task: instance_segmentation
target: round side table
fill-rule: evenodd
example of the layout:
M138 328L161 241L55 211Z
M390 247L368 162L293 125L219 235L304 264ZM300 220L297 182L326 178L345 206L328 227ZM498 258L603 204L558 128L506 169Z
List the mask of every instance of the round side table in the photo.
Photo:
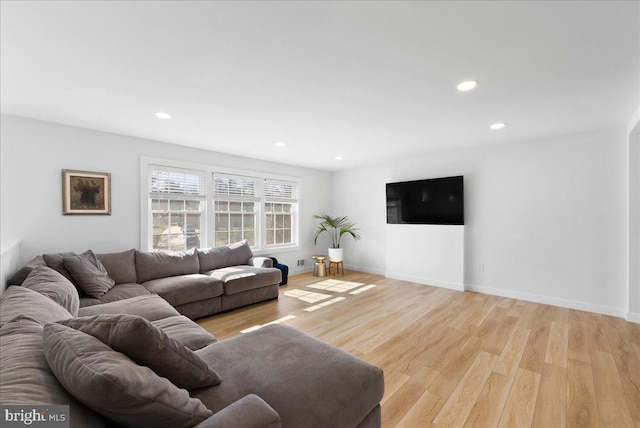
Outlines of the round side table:
M326 270L326 265L325 261L329 258L325 255L313 255L312 258L315 261L314 268L313 276L318 277L326 277L327 273Z

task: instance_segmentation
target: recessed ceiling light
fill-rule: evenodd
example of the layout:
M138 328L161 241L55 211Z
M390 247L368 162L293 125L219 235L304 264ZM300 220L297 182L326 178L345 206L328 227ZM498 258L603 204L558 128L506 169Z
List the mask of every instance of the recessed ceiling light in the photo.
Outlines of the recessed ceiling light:
M457 90L460 91L468 91L473 89L478 85L478 81L472 80L468 80L470 81L465 81L458 84L457 86Z
M280 147L284 147L287 145L283 142L279 141L275 143L275 146Z
M495 123L491 125L490 124L490 129L494 130L498 130L502 129L506 126L505 123L498 122L500 123Z
M157 118L164 119L170 119L171 117L171 115L167 113L163 112L156 112L155 115Z
M335 156L334 158L336 161L340 161L343 160L343 157L338 155L339 156Z

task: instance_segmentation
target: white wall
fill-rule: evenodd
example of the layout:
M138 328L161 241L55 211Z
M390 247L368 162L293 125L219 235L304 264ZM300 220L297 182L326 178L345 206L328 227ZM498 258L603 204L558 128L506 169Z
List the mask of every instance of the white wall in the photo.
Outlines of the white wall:
M288 265L292 271L296 272L296 260L309 257L320 250L311 242L314 228L313 214L328 210L331 202L329 191L332 175L327 172L244 158L180 146L17 117L2 115L0 123L1 189L1 240L21 240L20 259L22 265L40 253L67 251L80 252L90 248L97 252L121 251L131 248L140 248L140 156L146 156L295 176L302 177L300 251L273 254L282 262ZM108 172L112 173L112 216L63 216L61 198L61 169L71 169Z
M384 165L334 173L333 211L338 214L349 214L362 228L363 241L345 244L348 264L366 271L385 273L389 269L386 250L392 225L385 225L385 183L463 174L465 179L464 282L466 289L565 306L624 317L627 301L627 236L626 135L622 129L575 135L535 142L493 146L480 149L444 152L420 156L407 156ZM397 252L395 257L412 257L422 249L426 226L415 226L416 236L405 237L404 242L389 249ZM424 278L433 278L433 272L426 263L422 271L413 275Z

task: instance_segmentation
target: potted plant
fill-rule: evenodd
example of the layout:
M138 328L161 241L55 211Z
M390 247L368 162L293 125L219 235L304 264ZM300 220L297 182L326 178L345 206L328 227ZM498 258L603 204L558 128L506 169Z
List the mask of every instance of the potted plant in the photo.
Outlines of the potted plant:
M341 239L344 234L349 234L356 240L360 239L359 229L356 228L354 223L346 216L336 217L332 217L326 214L314 215L314 218L321 220L314 235L314 244L316 244L319 236L324 232L328 233L330 235L332 242L332 247L328 249L328 253L330 261L343 261L343 248L340 248L340 243Z

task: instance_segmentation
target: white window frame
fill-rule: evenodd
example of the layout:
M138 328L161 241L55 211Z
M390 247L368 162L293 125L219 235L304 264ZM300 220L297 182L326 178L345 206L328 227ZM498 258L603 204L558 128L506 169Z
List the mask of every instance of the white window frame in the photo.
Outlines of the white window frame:
M215 246L214 224L215 226L213 177L214 173L225 175L255 177L259 178L257 191L260 196L260 200L256 202L256 231L256 245L252 247L254 255L261 255L300 250L300 197L302 190L302 179L297 177L240 169L191 162L187 162L147 156L140 156L140 216L141 220L140 229L140 247L142 251L150 251L152 247L152 216L150 192L150 173L153 165L184 170L197 171L206 173L206 205L202 223L200 242L202 249ZM292 216L292 244L266 246L266 216L264 212L265 198L263 188L266 179L291 183L295 186L297 194L294 204L294 212ZM288 203L292 201L282 201Z

